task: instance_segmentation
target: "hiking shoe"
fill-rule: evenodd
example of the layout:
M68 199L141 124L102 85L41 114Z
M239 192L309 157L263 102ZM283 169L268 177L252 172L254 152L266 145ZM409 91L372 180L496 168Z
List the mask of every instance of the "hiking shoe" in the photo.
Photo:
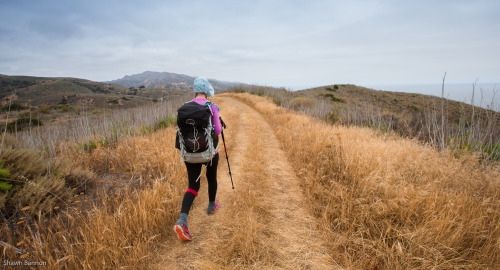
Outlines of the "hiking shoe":
M219 203L217 202L215 202L215 205L211 206L210 204L207 209L207 214L210 215L215 213L215 212L219 207Z
M177 234L180 240L190 241L192 238L189 232L188 231L187 224L184 223L179 220L175 225L174 228L174 230Z

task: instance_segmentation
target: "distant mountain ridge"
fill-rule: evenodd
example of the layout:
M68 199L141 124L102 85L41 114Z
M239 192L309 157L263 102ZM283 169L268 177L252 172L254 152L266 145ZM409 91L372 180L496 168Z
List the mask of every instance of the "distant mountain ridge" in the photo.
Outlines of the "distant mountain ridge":
M0 110L7 110L10 103L26 109L55 107L64 105L81 108L131 108L164 100L167 97L171 98L176 97L183 97L187 94L186 91L174 90L170 89L127 87L118 84L97 82L83 79L73 78L44 77L24 76L12 76L0 74Z
M138 87L143 86L147 88L164 88L188 91L192 91L195 77L186 75L167 72L160 72L146 71L139 74L127 75L122 78L108 82L109 83L113 83L129 87ZM242 84L242 83L219 81L220 80L208 79L214 88L215 92L219 92L227 88Z

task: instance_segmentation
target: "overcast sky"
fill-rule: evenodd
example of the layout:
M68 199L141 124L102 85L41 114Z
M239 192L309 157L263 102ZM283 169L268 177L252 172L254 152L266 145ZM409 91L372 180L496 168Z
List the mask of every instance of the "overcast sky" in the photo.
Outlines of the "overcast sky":
M146 71L164 71L224 80L294 88L318 86L340 83L363 85L383 84L440 83L445 72L449 83L500 82L500 0L384 1L337 1L333 0L283 1L268 0L234 1L211 0L207 1L102 1L0 0L0 74L17 75L76 77L98 81L111 80Z

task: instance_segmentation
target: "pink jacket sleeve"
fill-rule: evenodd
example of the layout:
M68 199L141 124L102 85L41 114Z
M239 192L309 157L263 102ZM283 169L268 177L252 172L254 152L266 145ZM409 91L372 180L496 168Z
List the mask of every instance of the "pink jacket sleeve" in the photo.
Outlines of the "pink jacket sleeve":
M211 107L213 115L212 116L212 123L214 127L215 134L218 135L221 133L222 129L222 127L219 118L219 110L217 106L213 104L212 103Z

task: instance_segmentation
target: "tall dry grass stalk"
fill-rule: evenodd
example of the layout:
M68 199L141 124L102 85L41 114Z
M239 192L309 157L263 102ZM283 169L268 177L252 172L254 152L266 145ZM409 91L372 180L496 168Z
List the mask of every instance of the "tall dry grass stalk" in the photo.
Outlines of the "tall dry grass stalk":
M31 128L21 132L16 132L13 134L20 143L25 147L45 151L48 156L52 157L65 151L68 145L72 145L76 144L81 148L92 149L98 144L105 144L114 143L124 138L154 132L162 120L168 121L175 120L177 109L188 98L187 97L174 97L160 102L152 103L150 105L124 110L117 110L113 111L103 110L98 113L94 111L82 110L79 116L75 117L67 116L67 118L51 123Z
M47 262L49 266L63 268L99 268L114 265L142 265L152 245L143 243L162 238L163 228L157 227L172 220L171 211L176 208L180 196L173 195L179 187L179 169L171 164L176 164L173 141L165 140L166 133L176 134L172 127L150 136L133 137L139 135L148 135L174 122L176 109L185 99L177 97L166 101L128 110L104 111L99 114L82 111L79 117L65 119L12 134L9 138L16 146L3 147L2 166L11 171L9 179L5 179L9 185L0 197L2 220L0 231L4 259L15 261L19 259L19 251L30 259ZM101 229L110 232L108 237L99 236ZM109 254L96 255L108 247ZM132 247L126 247L123 243L131 243ZM100 173L100 180L93 172ZM143 226L145 221L152 225ZM112 147L103 147L112 143ZM144 237L154 237L149 240Z
M303 191L310 201L310 208L317 217L329 243L332 258L345 267L360 269L499 269L500 262L500 174L497 167L481 165L477 156L467 155L456 158L450 155L442 155L433 149L408 139L404 139L365 128L333 126L304 115L279 108L268 99L248 94L230 95L246 102L265 116L274 130L302 182Z
M348 99L341 102L331 102L320 95L313 98L305 97L301 94L269 87L249 86L239 86L225 90L239 93L246 92L262 96L269 96L274 103L282 107L302 112L327 122L338 123L348 126L370 127L385 132L392 132L406 138L416 138L439 149L454 150L458 155L467 152L477 152L481 154L484 163L488 163L492 160L500 160L500 113L493 97L490 104L485 106L482 99L478 103L474 103L474 98L472 98L471 106L466 108L461 103L459 111L454 107L452 111L443 97L439 102L424 102L423 108L404 112L409 119L395 116L395 111L386 111L377 106L377 100L360 101ZM297 104L298 99L309 99L309 104ZM475 92L475 84L472 88L472 97ZM476 106L485 107L489 109L476 108ZM443 93L444 97L444 77L443 79ZM456 123L453 119L459 119Z
M130 138L121 141L113 148L98 148L80 162L101 172L127 172L127 179L137 178L141 180L142 189L133 188L128 181L110 183L100 180L95 188L106 190L111 184L122 186L94 203L86 202L85 195L77 195L68 203L71 207L49 218L40 216L38 220L28 218L18 226L24 226L21 235L8 240L11 246L17 245L27 252L29 261L45 261L50 269L74 269L145 268L156 258L152 258L157 245L175 237L170 228L177 217L182 193L185 188L184 170L178 167L179 157L172 140L165 138L174 138L175 130L170 127L149 135ZM14 261L20 259L11 249L4 249L4 258Z

